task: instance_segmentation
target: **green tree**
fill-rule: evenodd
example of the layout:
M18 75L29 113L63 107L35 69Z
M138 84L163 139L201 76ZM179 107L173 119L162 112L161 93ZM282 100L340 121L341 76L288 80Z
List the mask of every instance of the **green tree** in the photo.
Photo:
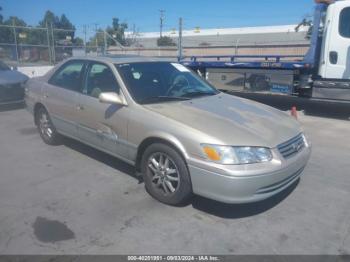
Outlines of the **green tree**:
M49 10L47 10L43 18L39 23L40 28L41 27L51 27L51 25L54 30L55 45L62 45L74 43L75 27L69 20L66 16L67 15L63 14L59 17Z
M102 47L100 46L104 46L104 31L102 29L98 29L94 36L90 38L89 42L86 44L91 47L96 47L96 45L97 43L97 46Z
M62 14L59 21L59 28L63 29L74 30L75 30L75 27L74 26L69 20L66 16L65 14Z
M11 16L3 22L5 23L3 24L8 25L23 26L24 26L28 25L24 22L25 21L21 19L16 16Z
M171 37L165 36L163 36L157 39L157 44L159 47L170 46L175 46L177 45L173 40Z
M59 29L69 30L71 31L64 31L58 32L59 34L59 39L66 39L66 41L68 36L71 40L71 42L74 42L75 28L74 26L65 15L66 14L62 14L59 21Z
M84 40L83 39L79 37L75 37L73 42L74 46L80 47L84 46Z
M118 18L113 18L112 21L112 27L107 27L106 31L110 36L111 37L107 37L107 45L116 45L115 41L112 40L114 39L118 42L123 45L126 45L127 43L127 42L125 38L125 32L128 27L127 23L120 23ZM109 38L112 37L113 39Z
M26 45L24 44L46 45L47 43L46 31L45 30L41 30L35 29L35 27L32 28L34 29L28 28L20 28L23 27L29 27L24 20L21 19L15 16L11 16L3 22L3 24L8 25L12 25L16 26L16 30L15 28L17 39L17 43L19 44ZM8 28L7 38L10 43L14 43L14 32L13 28Z
M60 22L60 21L59 17L54 14L54 13L49 10L47 10L43 18L39 23L40 28L41 27L45 27L53 25L52 26L55 28L59 28Z
M0 33L0 42L3 43L9 43L13 44L15 41L13 28L7 27L2 27ZM15 16L12 16L10 17L4 21L2 21L2 24L10 26L14 25L17 26L26 26L26 23L21 19ZM21 29L16 29L16 33L18 34L21 33L21 34L25 32L25 29L19 28Z
M0 6L0 24L10 26L16 26L14 27L0 27L0 42L3 43L15 44L15 35L19 46L17 48L20 58L22 55L22 51L28 49L30 45L39 45L44 46L50 45L63 46L56 51L56 58L71 52L71 45L82 46L84 42L79 38L75 39L75 27L64 14L59 17L49 10L45 13L43 18L36 27L31 27L27 25L25 21L18 17L12 16L6 19L1 14L2 9ZM30 50L37 50L40 54L48 49L37 47L30 47ZM53 39L50 29L48 32L46 28L52 26L53 30Z

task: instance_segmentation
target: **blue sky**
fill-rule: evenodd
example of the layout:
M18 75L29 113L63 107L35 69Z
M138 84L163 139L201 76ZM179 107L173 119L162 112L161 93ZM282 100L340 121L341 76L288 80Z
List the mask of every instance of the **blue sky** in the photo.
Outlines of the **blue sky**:
M198 26L201 28L217 28L232 27L277 25L294 24L300 22L304 16L313 12L314 0L246 0L242 1L236 0L126 0L122 1L118 0L0 0L0 5L3 9L2 13L4 17L13 16L17 16L23 19L30 25L36 25L43 16L46 10L52 10L56 15L66 14L72 23L76 25L79 34L81 34L83 25L87 24L92 32L96 22L101 27L111 24L112 17L118 17L120 20L128 23L130 28L135 24L136 29L142 32L159 31L159 9L166 9L164 30L168 30L177 27L178 17L183 17L185 29L190 29Z

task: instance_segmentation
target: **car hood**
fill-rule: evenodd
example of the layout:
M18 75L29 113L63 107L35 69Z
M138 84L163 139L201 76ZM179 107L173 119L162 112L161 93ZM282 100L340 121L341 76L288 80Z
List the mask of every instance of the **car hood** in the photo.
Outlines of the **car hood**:
M25 82L28 78L27 76L19 72L10 70L5 70L7 71L0 71L0 85L4 85L20 83Z
M296 136L302 131L298 122L287 114L283 112L268 106L249 100L225 94L199 98L187 101L145 105L146 108L150 110L187 126L191 129L195 129L223 144L241 146L260 146L272 148ZM200 142L206 143L205 140Z

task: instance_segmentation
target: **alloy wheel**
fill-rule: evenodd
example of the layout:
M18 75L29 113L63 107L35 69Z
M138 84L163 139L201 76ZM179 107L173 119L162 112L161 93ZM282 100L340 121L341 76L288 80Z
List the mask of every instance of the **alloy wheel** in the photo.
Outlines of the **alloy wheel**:
M147 165L148 169L152 176L151 181L152 179L152 184L158 191L167 196L175 193L178 189L180 185L180 177L178 169L173 160L167 155L163 153L158 152L151 155L148 160Z
M49 139L52 138L53 134L53 127L51 122L47 113L43 112L42 112L39 119L39 125L40 131L42 134L44 136Z

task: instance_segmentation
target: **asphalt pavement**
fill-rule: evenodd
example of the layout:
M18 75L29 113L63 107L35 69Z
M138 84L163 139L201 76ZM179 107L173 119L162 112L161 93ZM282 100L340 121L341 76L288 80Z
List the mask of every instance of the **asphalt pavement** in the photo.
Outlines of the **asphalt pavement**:
M65 139L63 144L58 146L48 146L42 142L33 123L32 116L23 109L11 109L0 111L0 254L221 254L350 254L350 121L301 115L299 119L313 144L312 157L299 182L277 196L259 203L244 205L227 205L196 196L188 205L181 207L171 207L160 203L150 197L144 189L144 184L137 179L134 168L114 158L73 140Z

